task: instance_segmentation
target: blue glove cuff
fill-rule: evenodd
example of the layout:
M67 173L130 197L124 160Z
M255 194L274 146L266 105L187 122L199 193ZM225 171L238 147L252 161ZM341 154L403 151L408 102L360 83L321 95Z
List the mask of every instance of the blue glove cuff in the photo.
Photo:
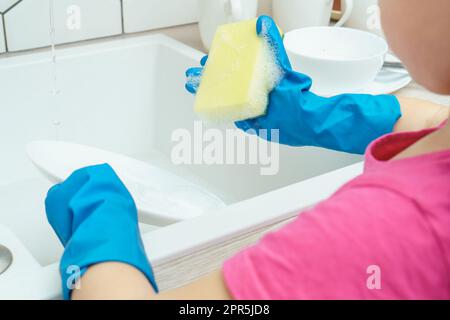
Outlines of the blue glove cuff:
M133 266L142 272L149 280L156 292L158 291L151 266L147 258L138 227L137 209L133 199L126 188L109 165L101 165L78 170L62 184L56 186L50 190L46 200L46 207L49 220L65 247L65 251L61 260L60 269L64 299L70 299L71 290L88 268L93 265L106 262L119 262Z
M370 143L382 136L392 132L396 123L402 115L399 101L394 95L377 95L377 96L357 94L346 94L328 98L321 98L309 92L304 94L308 100L305 106L305 114L310 106L313 117L320 117L322 121L309 121L305 122L316 126L310 129L314 132L310 135L303 135L312 139L304 145L316 146L333 150L357 154L364 154Z
M401 115L401 110L399 102L395 96L389 95L381 95L377 96L357 94L346 94L328 98L318 96L306 89L300 91L299 87L308 82L302 81L300 85L288 90L281 90L277 88L271 93L270 100L271 106L265 116L236 123L237 127L245 131L253 128L252 132L260 135L259 128L269 130L267 140L271 141L270 130L278 130L278 142L282 144L296 147L305 146L312 146L356 154L363 154L371 142L384 135L392 132L394 127Z
M151 284L157 294L159 291L154 276L152 268L146 256L144 245L143 245L138 228L134 230L128 227L120 229L110 228L108 221L105 221L108 216L96 210L97 219L87 219L80 225L68 244L61 260L60 267L60 271L62 280L63 298L69 300L73 288L77 280L81 278L90 266L101 263L110 262L119 262L133 266L144 274ZM102 232L94 232L95 236L91 237L87 236L93 230L97 230L102 227ZM107 204L98 209L111 212ZM120 241L120 239L127 239L127 242ZM129 225L133 225L131 221Z

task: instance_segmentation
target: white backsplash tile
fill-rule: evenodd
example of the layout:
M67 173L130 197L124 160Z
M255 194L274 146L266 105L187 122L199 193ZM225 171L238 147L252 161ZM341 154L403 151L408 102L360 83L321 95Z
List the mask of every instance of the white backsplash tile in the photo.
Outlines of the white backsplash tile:
M123 0L124 31L128 33L161 28L195 22L198 20L198 9L197 0Z
M16 3L20 1L18 0L0 0L0 12L4 12Z
M121 11L121 5L120 0L54 0L55 6L54 13L55 17L56 43L64 43L119 34L122 32ZM50 25L49 0L24 0L5 15L6 32L9 51L15 51L46 46L50 45Z
M56 32L57 42L72 42L87 39L96 38L120 34L122 31L121 5L120 0L55 0L58 4L58 12L56 22L57 26L62 26ZM78 28L76 16L79 12L81 18L79 28Z
M8 48L12 51L39 47L48 45L50 42L50 35L49 30L50 26L49 19L49 12L48 1L42 0L24 0L5 15L6 33L8 44Z
M4 37L3 32L1 32L0 35L0 53L2 53L6 51ZM0 16L0 30L3 30L3 22Z
M198 0L53 0L54 6L56 43L59 44L120 34L124 32L129 33L157 29L196 22L198 21ZM6 43L2 34L3 29L0 23L0 54L6 50L17 51L50 46L50 10L49 5L51 0L0 0L0 18L3 13L5 23Z

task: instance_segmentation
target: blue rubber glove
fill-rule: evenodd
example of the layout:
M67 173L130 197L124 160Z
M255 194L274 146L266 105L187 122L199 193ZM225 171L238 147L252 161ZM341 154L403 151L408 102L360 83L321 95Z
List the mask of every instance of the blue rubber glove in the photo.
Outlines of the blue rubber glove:
M279 83L269 95L269 104L265 116L238 122L235 125L246 132L260 134L261 137L270 141L277 139L279 143L292 146L316 146L350 153L363 154L370 143L382 135L392 132L394 126L401 116L400 105L396 97L389 95L383 95L345 94L327 98L316 95L310 91L312 80L306 75L293 71L278 28L273 20L265 15L258 18L256 31L258 35L267 39L275 54L277 62L283 74ZM186 90L195 94L201 81L202 68L191 68L186 72L187 78ZM277 137L272 137L271 129L279 129ZM206 56L202 61L202 67L206 62ZM259 131L259 129L266 129L269 131Z
M104 262L122 262L133 266L139 270L148 278L154 289L158 291L151 266L147 258L138 227L137 210L133 198L110 166L105 164L81 169L75 172L64 182L55 186L49 190L45 203L48 220L65 248L60 264L60 271L62 279L64 299L70 299L71 287L75 283L69 283L73 266L80 269L80 277L84 274L89 266Z

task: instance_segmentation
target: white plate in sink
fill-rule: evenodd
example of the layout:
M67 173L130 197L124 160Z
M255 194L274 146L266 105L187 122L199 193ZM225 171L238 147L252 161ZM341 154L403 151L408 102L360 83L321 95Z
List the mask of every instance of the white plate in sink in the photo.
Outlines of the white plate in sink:
M37 141L28 144L27 151L30 158L40 171L53 182L61 182L68 178L73 171L88 166L107 163L113 168L129 190L136 202L141 222L159 226L162 226L196 217L209 212L225 207L225 203L216 196L203 188L163 169L135 159L111 152L73 143L53 141Z

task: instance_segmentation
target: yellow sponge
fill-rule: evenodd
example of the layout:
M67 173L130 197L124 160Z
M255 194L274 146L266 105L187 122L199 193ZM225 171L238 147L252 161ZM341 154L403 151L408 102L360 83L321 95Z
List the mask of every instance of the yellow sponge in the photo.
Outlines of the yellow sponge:
M217 30L203 74L200 86L197 92L195 107L195 111L203 118L210 121L219 122L239 121L254 118L265 114L268 103L268 96L276 84L280 76L280 72L275 62L274 55L270 50L266 40L256 35L256 25L257 19L247 21L220 26Z

